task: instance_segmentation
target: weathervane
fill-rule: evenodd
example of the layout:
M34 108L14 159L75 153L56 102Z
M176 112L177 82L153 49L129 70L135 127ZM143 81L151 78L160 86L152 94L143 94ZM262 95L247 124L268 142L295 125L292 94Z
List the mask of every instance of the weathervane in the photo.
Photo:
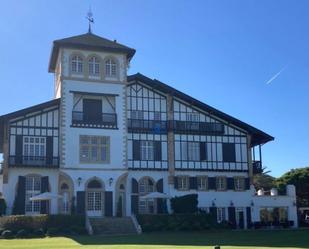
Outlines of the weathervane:
M92 12L90 7L89 10L87 14L86 18L88 21L89 22L88 33L91 33L91 24L94 23L93 13Z

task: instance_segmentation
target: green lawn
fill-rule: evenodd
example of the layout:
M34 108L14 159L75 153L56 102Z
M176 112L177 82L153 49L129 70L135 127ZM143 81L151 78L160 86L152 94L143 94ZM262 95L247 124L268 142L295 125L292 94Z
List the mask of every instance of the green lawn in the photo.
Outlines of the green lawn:
M94 249L142 249L151 248L155 249L162 248L205 248L210 249L216 244L221 245L221 249L234 249L238 248L245 249L267 249L283 248L287 249L296 248L309 248L309 230L287 230L283 231L228 231L208 232L184 233L170 233L166 232L158 233L154 233L132 236L117 236L111 237L97 236L63 237L59 237L39 239L26 239L0 240L0 249L6 249L23 248L28 249L32 248L43 249L73 249L77 248Z

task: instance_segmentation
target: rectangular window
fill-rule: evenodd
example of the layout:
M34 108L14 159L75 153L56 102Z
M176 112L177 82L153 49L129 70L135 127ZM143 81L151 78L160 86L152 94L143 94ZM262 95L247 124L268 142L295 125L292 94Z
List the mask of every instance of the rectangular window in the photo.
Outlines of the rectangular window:
M235 177L234 180L234 189L237 191L243 191L245 188L245 179L242 177Z
M33 214L40 213L40 201L30 201L30 198L41 193L41 177L37 176L28 176L27 178L26 176L25 189L25 193L26 191L25 198L25 208L26 214Z
M161 112L157 111L155 111L154 114L154 120L159 121L161 120Z
M141 160L154 160L154 142L152 141L141 141Z
M110 157L110 138L105 136L89 136L83 135L81 136L80 137L80 162L85 163L109 163Z
M222 144L223 156L223 161L226 162L236 162L236 161L235 144L231 143L224 143Z
M199 161L200 159L200 146L199 142L182 142L181 145L181 159L187 161Z
M143 111L139 110L132 110L131 113L131 119L143 120L144 119L144 115Z
M187 113L186 116L186 120L190 122L199 122L199 114L197 113Z
M218 191L225 191L227 186L227 182L226 177L220 177L222 176L216 178L216 186Z
M185 176L178 176L178 190L188 190L189 188L189 177Z
M208 180L207 176L197 176L197 189L200 190L207 190L208 188Z
M46 138L44 137L34 137L26 136L22 138L24 139L23 143L23 155L27 157L45 157L46 155Z
M222 207L218 207L217 210L217 222L219 223L223 223L221 222L226 221L226 209Z

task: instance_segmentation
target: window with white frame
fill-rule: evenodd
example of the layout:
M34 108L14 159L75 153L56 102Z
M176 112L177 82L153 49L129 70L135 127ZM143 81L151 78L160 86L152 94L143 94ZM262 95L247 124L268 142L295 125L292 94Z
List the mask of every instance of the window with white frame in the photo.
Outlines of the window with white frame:
M155 191L154 183L150 178L146 177L143 177L139 182L139 195L142 196ZM147 199L139 198L139 213L144 214L148 213L150 214L154 213L155 209L154 204L155 206L154 199Z
M105 61L105 75L108 77L116 77L117 75L117 64L115 60L110 58Z
M36 161L41 161L45 159L46 155L46 137L25 136L24 136L23 139L23 160L26 161L31 161L35 162Z
M216 179L216 186L218 191L222 191L226 190L227 184L227 182L226 177L222 176L218 177Z
M197 186L198 190L207 190L208 188L208 180L207 176L197 176Z
M197 113L193 113L193 112L191 113L187 113L186 116L186 120L190 122L199 122L199 114Z
M219 223L223 223L221 222L226 221L226 209L223 207L218 207L217 210L217 222Z
M80 138L80 161L84 163L109 163L110 159L110 137L104 136L95 136L81 135Z
M143 111L139 110L132 110L131 113L131 119L142 120L144 119L144 115Z
M27 214L31 214L40 213L40 201L30 201L30 198L41 193L41 177L39 176L28 176L26 177L25 186L25 193L26 191L25 200L25 210Z
M199 161L200 159L200 146L199 142L181 142L181 159L187 161Z
M189 177L187 176L178 176L177 181L178 179L178 190L188 190L189 188Z
M234 187L236 191L243 191L245 188L245 179L242 177L235 177L234 180Z
M71 72L74 73L82 73L83 71L83 60L81 56L76 55L71 58Z
M154 160L154 142L152 141L147 141L143 140L145 141L141 141L141 160Z
M95 56L92 56L88 61L88 69L89 75L94 76L98 76L100 73L100 63L99 59Z

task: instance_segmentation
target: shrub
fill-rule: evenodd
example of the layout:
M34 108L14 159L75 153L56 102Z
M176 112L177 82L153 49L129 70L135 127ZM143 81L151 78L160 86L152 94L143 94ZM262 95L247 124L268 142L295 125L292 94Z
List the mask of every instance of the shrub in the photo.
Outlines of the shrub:
M175 214L171 215L162 214L158 215L138 215L137 217L138 221L141 226L143 231L147 232L158 231L185 231L189 230L193 231L206 230L212 228L219 228L224 226L217 224L215 219L209 214Z
M48 218L46 226L48 228L59 228L76 226L80 226L84 227L85 225L85 217L81 215L49 215Z
M51 237L54 236L61 234L60 233L59 228L51 228L47 229L46 235Z
M171 206L175 214L188 213L197 213L198 209L197 204L198 206L198 195L196 194L191 194L187 195L179 197L175 197L171 199Z
M28 237L29 233L26 231L28 230L22 229L18 231L15 236L17 238L24 238Z
M73 226L70 228L71 232L71 233L79 235L84 235L88 234L88 233L87 229L83 226Z
M33 231L32 237L36 237L41 238L45 236L45 233L43 228L39 228L41 229L37 229Z
M6 199L0 198L0 216L2 216L6 214L6 210L7 206L5 200Z
M2 237L2 238L6 239L10 239L13 238L13 232L9 230L4 230L6 231L3 231L1 235Z

